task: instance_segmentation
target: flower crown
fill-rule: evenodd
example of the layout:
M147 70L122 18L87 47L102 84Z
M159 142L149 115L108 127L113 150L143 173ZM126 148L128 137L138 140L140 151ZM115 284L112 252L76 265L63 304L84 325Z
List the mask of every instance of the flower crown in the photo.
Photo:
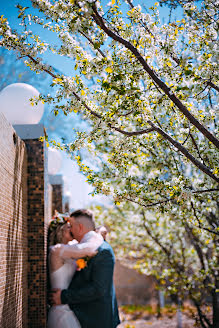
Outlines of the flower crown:
M55 211L54 217L53 215L51 222L50 220L49 227L50 231L55 231L58 226L63 225L69 221L69 214L67 213L63 213L65 214L60 213L57 211Z

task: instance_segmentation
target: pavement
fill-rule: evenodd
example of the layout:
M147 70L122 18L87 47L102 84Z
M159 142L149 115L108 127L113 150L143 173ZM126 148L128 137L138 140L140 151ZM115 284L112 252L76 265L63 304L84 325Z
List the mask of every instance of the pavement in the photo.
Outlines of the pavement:
M158 319L151 317L153 318L146 320L142 319L136 320L124 321L116 328L144 328L148 327L153 328L190 328L197 327L196 325L195 327L195 322L193 319L189 318L183 314L182 313L181 322L177 322L177 316L175 315L174 317L170 318L166 317L162 317Z

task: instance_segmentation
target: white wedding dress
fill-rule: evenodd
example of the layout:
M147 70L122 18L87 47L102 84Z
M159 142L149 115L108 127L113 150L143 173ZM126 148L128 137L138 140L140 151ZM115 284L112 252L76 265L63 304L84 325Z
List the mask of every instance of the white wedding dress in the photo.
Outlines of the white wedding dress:
M80 243L74 244L70 243L66 245L62 245L62 249L60 253L61 258L64 260L64 264L60 268L52 272L50 269L50 275L51 289L56 288L62 289L67 289L71 281L76 270L76 262L71 258L76 258L85 257L90 251L94 252L102 244L103 240L102 236L93 231L90 231L84 235ZM48 317L48 321L47 328L81 328L80 324L78 320L73 312L66 303L65 305L52 306L49 311Z
M47 328L81 328L78 320L73 312L66 303L65 305L52 306L49 311L48 317L48 321ZM74 260L70 259L65 259L63 264L60 268L55 271L50 273L51 288L67 289L69 285L76 270L76 264Z

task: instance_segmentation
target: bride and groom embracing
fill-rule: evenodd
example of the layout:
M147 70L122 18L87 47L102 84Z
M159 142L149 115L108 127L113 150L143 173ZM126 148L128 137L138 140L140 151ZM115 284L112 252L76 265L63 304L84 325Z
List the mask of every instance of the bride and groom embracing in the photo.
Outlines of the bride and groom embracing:
M103 238L101 234L95 231L95 227L93 215L89 210L77 210L70 215L67 222L62 219L57 218L51 222L49 229L49 241L50 245L49 260L50 282L51 286L50 299L51 306L48 316L48 328L116 328L120 322L118 312L117 304L113 282L113 274L115 258L112 248Z

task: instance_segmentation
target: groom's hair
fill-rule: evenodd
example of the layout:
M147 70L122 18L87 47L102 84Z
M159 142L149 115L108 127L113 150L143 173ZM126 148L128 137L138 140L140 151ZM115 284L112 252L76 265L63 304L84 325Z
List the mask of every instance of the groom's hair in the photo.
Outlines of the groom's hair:
M85 225L93 230L95 230L95 227L94 216L92 212L86 209L80 209L75 211L70 214L70 217L74 217L77 221L79 221Z

